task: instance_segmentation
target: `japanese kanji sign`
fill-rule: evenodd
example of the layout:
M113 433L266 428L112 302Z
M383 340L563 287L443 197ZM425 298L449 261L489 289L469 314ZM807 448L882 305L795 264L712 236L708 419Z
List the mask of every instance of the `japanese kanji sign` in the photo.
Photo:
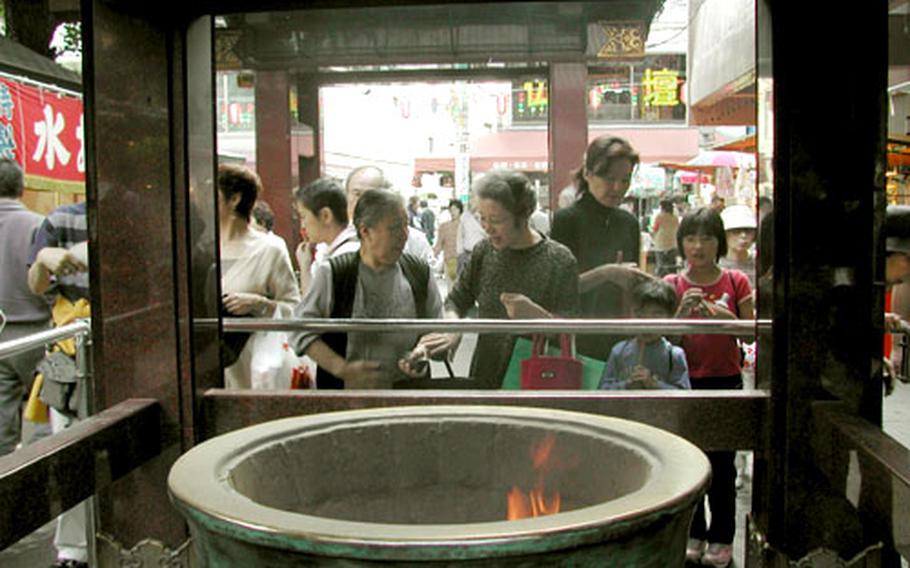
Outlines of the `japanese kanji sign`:
M27 188L59 191L80 192L84 190L85 166L83 123L83 104L81 98L0 77L0 156L16 160L23 168Z

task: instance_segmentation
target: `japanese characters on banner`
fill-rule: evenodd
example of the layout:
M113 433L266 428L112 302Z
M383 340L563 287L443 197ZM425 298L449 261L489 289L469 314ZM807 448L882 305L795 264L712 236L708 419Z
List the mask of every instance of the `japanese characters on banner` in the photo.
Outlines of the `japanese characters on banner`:
M0 156L16 160L23 167L26 188L70 192L84 192L85 162L83 104L80 97L68 95L53 90L21 83L4 77L0 77Z

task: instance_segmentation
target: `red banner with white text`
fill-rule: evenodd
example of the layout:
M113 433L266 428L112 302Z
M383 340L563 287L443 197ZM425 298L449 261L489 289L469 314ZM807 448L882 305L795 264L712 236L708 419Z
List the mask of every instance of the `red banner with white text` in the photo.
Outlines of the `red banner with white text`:
M25 184L28 189L70 192L83 192L85 176L85 154L83 120L83 104L81 98L50 89L18 82L10 78L0 77L0 156L16 160L21 166L25 174Z

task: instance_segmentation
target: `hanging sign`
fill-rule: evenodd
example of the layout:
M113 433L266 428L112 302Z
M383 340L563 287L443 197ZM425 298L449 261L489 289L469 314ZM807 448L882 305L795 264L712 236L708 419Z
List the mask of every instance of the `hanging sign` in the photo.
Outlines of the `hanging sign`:
M679 88L678 71L665 69L655 70L646 68L642 80L642 85L644 92L643 99L645 106L675 106L679 104Z
M646 25L640 21L601 21L595 31L595 39L594 43L600 45L596 55L598 59L616 59L643 58L645 54L645 40L647 36Z
M16 160L24 171L26 188L33 189L83 193L85 177L85 155L83 105L81 98L38 86L21 83L5 77L0 77L0 156Z

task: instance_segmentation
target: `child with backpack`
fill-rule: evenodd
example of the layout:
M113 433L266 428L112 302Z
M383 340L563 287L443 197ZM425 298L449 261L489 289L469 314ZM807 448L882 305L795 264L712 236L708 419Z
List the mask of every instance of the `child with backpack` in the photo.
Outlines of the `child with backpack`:
M679 347L673 345L660 334L648 333L618 343L612 349L600 383L600 390L667 389L690 389L689 376L685 352ZM663 281L649 280L637 285L632 292L635 316L639 318L666 319L674 317L677 306L677 298L673 287Z

